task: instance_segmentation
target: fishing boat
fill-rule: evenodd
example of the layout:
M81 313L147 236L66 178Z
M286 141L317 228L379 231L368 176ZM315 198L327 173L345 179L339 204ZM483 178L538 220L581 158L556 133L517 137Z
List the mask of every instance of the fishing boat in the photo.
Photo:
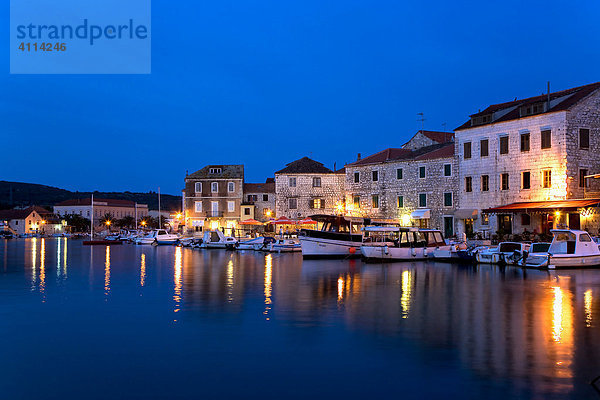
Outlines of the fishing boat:
M519 242L501 242L498 246L485 249L476 252L475 256L475 260L477 263L492 264L501 264L503 265L517 262L523 257L525 253L529 251L530 244Z
M201 248L212 249L227 249L231 250L235 249L238 241L236 238L232 237L225 236L223 232L219 230L213 230L209 231L205 231L202 239Z
M303 258L329 258L360 257L360 247L363 241L363 236L360 230L364 224L364 219L358 218L340 216L320 215L314 215L309 217L322 225L321 230L313 229L301 229L299 237Z
M567 268L583 268L600 267L600 249L598 244L594 242L588 232L579 230L562 229L550 230L553 235L553 239L548 249L548 254L528 255L525 264L526 267L537 268L560 269Z
M238 242L237 247L238 250L253 250L258 251L268 249L270 245L276 241L274 237L267 237L261 236L256 238L248 240Z
M377 239L370 243L365 242L360 249L362 255L366 261L391 261L414 260L424 260L431 256L435 250L450 251L453 247L445 242L442 234L439 230L431 229L420 229L412 227L390 227L366 227L365 231L376 232L381 235L384 235L385 239L379 245Z
M175 234L169 234L166 230L162 229L155 229L145 236L139 237L135 239L135 243L141 245L147 244L162 245L172 245L176 244L179 239L179 236Z
M531 244L528 251L524 253L523 257L518 260L512 260L511 265L522 266L527 266L527 264L531 264L536 266L537 269L541 265L547 266L548 257L548 253L551 243L543 242L537 242Z
M288 238L290 239L278 239L274 242L269 245L268 250L270 252L282 253L293 252L298 252L302 251L301 245L298 239Z

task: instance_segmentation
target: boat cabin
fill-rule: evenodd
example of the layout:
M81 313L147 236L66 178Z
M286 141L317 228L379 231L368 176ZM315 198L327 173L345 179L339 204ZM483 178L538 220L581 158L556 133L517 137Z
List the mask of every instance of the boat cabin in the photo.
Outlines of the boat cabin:
M365 220L362 218L347 217L343 216L319 215L314 215L309 217L317 222L321 226L321 230L309 229L303 229L300 231L300 235L316 238L349 241L362 243L362 235L361 230Z
M431 229L420 229L412 227L375 226L374 226L364 227L365 237L365 243L390 243L396 247L407 248L434 247L445 246L446 244L440 231Z
M598 254L598 246L592 239L588 232L584 231L564 229L565 230L550 230L553 235L553 239L548 251L551 254L576 254L580 255L593 254Z

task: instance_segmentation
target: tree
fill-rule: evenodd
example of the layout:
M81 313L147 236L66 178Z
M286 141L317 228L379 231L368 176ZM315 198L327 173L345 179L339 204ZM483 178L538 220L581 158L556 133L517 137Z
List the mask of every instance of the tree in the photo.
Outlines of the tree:
M100 223L108 227L110 231L110 226L115 222L113 217L110 213L106 213L105 215L100 218Z
M90 220L77 214L64 215L63 218L67 223L67 225L73 228L77 232L85 232L89 231L90 225Z
M131 216L126 216L121 219L117 220L116 223L119 227L126 228L131 228L135 223L135 218Z
M147 228L158 228L158 220L150 216L146 216L142 218L140 222L140 226Z

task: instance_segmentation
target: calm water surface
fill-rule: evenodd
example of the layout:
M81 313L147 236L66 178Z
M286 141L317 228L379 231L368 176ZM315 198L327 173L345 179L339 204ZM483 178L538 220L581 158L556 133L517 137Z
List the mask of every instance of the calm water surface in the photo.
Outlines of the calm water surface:
M477 267L432 263L365 264L357 260L303 261L300 255L271 255L251 252L203 251L171 247L119 246L83 247L79 241L62 239L20 239L0 242L0 352L4 361L0 382L2 399L235 398L371 398L388 397L408 399L447 398L474 399L599 399L588 382L600 373L600 271L544 272L486 266Z

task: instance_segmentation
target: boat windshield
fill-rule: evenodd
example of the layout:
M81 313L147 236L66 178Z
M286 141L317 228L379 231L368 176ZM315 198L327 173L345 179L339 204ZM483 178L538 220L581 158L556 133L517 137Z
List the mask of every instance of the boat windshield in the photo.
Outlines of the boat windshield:
M520 251L521 249L521 244L517 243L501 243L499 247L499 252L509 252Z
M549 243L533 243L530 248L530 253L544 253L548 252L550 245Z
M549 249L549 253L560 254L575 254L576 244L576 235L571 232L553 232L554 236L552 243Z

